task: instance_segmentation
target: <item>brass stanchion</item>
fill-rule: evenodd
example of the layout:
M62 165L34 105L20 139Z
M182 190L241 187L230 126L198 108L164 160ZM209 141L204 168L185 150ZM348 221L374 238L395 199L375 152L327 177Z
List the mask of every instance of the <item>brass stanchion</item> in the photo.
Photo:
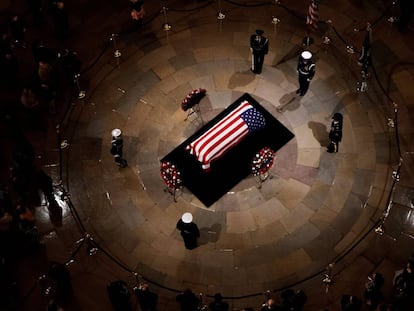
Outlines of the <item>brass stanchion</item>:
M162 28L163 30L168 32L172 28L168 21L167 13L168 9L169 8L164 5L162 7L161 13L163 13L164 19L164 23L162 24Z
M80 75L80 73L78 73L74 75L74 81L77 87L78 93L78 99L83 99L86 95L86 91L82 90L81 91L79 79Z
M222 20L225 19L226 15L222 12L222 9L221 0L218 0L218 4L219 10L217 14L217 18L218 20Z
M332 32L332 19L331 21L330 19L326 21L327 25L328 25L328 29L325 34L323 38L322 45L323 43L325 53L327 53L328 49L332 42L331 36Z
M274 34L276 38L277 32L277 26L280 22L280 19L274 16L272 16L272 18L271 22L274 26Z
M113 56L116 60L118 68L120 64L120 59L122 55L122 54L118 48L117 46L116 39L118 36L118 34L114 33L112 33L110 38L109 40L113 42L114 52L113 51Z

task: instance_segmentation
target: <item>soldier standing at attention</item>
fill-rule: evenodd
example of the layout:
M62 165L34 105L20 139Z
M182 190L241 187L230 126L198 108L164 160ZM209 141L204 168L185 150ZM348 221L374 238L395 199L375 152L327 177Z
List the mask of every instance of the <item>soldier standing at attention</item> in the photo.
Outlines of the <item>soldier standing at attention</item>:
M122 168L127 167L127 164L128 165L126 160L122 158L123 150L123 144L122 133L120 129L113 129L111 133L112 135L111 145L111 149L110 151L111 153L114 157L115 162L118 166Z
M313 61L312 60L312 56L311 52L307 51L304 51L299 58L297 69L299 81L299 89L295 92L301 96L304 96L306 93L309 87L310 82L314 76L315 72L315 65Z
M198 227L193 221L193 217L191 213L187 212L182 215L182 216L177 223L176 227L181 233L181 235L184 241L185 245L186 248L191 250L197 247L197 239L200 237L200 233Z
M329 134L330 143L329 144L327 150L327 152L331 153L335 153L339 151L339 143L342 139L343 116L341 113L340 113L335 113L332 118L331 127Z
M259 29L255 31L255 34L251 35L250 40L250 49L252 53L252 64L251 71L256 74L260 74L262 71L263 64L264 60L264 56L268 53L268 40L267 38L263 36L264 31Z

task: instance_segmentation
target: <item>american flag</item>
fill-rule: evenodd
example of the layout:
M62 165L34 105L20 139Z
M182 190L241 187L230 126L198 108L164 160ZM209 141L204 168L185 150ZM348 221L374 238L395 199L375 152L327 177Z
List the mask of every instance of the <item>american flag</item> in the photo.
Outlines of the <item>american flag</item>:
M246 137L250 133L265 128L265 120L262 114L247 101L243 101L241 104L201 136L187 146L186 149L189 150L190 154L195 155L197 159L202 165L203 170L208 171L213 160L218 158Z
M313 31L317 31L318 27L318 21L319 17L318 12L318 0L310 0L310 4L308 10L307 19L306 23Z

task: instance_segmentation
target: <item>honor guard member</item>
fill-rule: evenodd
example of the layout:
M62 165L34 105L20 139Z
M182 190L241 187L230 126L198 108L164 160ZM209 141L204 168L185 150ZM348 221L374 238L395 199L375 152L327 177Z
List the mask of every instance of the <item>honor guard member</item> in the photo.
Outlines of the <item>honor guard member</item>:
M264 56L268 53L268 40L267 38L263 36L264 31L259 29L255 31L255 34L251 35L250 40L250 49L252 53L252 64L251 71L256 74L260 74L262 71L263 64L264 60Z
M309 87L310 82L314 76L315 72L315 65L313 61L312 60L312 56L311 52L307 51L303 51L305 52L302 52L299 58L297 69L299 82L299 89L295 92L301 96L305 95Z
M111 145L111 149L110 151L111 153L114 157L115 162L119 167L123 168L127 166L128 165L126 160L122 158L123 150L123 144L122 133L120 129L113 129L111 133L112 135Z
M366 35L365 35L362 47L360 56L358 59L358 65L362 67L362 69L361 73L363 78L367 78L369 74L368 70L371 64L371 24L367 22L366 31Z
M181 235L184 241L185 245L186 248L191 250L197 247L197 239L199 238L200 234L199 230L196 224L192 221L193 217L191 213L187 212L182 215L182 216L177 223L176 228L181 231Z
M327 152L332 153L336 152L335 153L339 151L339 143L342 139L342 133L343 117L341 113L335 113L332 118L331 127L329 134L330 143L329 144L327 150Z

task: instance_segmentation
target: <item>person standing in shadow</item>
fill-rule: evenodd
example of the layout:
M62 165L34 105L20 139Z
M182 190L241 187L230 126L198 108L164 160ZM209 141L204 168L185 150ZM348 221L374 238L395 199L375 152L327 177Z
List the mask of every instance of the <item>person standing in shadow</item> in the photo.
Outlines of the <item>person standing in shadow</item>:
M315 64L312 59L312 53L308 51L303 51L300 56L298 61L297 70L298 74L299 88L296 92L300 96L304 96L308 90L309 88L310 83L313 78L315 74L315 68L316 70Z
M414 2L411 0L400 0L396 2L398 2L400 9L400 16L397 21L397 25L400 32L402 33L406 33L408 29L408 25L410 22L414 13Z
M141 311L156 311L156 307L158 299L158 294L154 293L149 290L149 285L145 283L144 284L140 284L139 287L134 287L134 291L137 297L138 301L140 305Z
M128 165L127 161L123 158L123 144L122 131L119 129L113 129L111 133L112 136L110 153L113 155L115 162L119 167L124 168L128 166Z
M131 17L134 23L135 30L141 27L143 22L143 19L145 15L143 0L130 0L129 3L131 11Z
M335 113L332 118L331 127L329 134L330 143L329 144L327 150L327 152L331 153L335 153L339 151L339 143L342 139L343 116L341 113L340 113Z
M263 36L264 32L263 30L257 29L254 34L251 35L250 40L250 49L252 53L252 62L251 71L256 74L261 74L265 55L269 53L268 52L269 47L268 40L267 38Z
M267 299L266 303L264 303L261 307L260 311L273 311L280 310L280 307L277 305L275 300L271 298Z
M176 296L176 300L180 305L180 311L197 311L199 306L200 301L196 295L189 289L186 289L185 291L181 293Z
M191 213L187 212L182 215L181 219L177 222L176 228L180 231L184 241L185 247L190 250L196 248L197 246L197 239L199 238L200 234L199 230L197 226L193 221L193 217Z
M208 306L210 311L228 311L229 309L229 305L228 303L223 301L222 298L223 298L221 294L220 293L216 293L214 296L214 301L209 304L209 306Z

